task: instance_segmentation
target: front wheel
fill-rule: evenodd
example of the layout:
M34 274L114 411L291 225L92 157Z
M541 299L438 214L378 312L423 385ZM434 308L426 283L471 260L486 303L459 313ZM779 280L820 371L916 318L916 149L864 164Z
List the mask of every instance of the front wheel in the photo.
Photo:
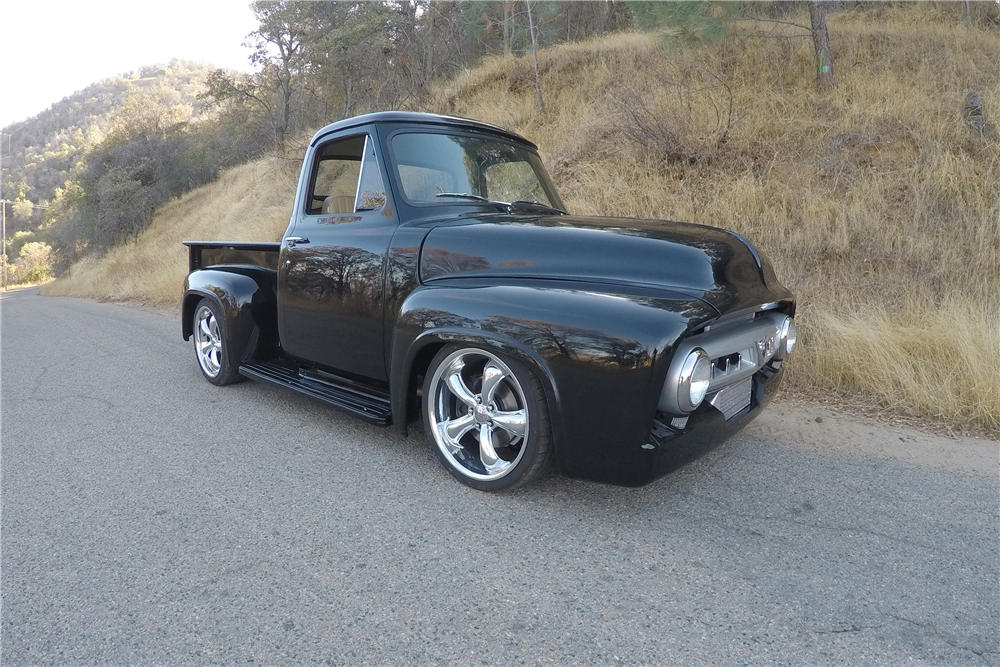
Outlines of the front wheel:
M547 406L541 384L531 370L516 362L478 348L447 346L436 355L427 373L423 390L423 414L425 429L439 457L451 474L466 485L485 491L509 490L526 484L542 475L551 462L551 430Z
M202 373L209 382L221 386L230 384L242 380L237 367L229 357L231 342L227 336L227 323L220 307L210 299L203 299L198 304L193 315L193 340L195 353Z

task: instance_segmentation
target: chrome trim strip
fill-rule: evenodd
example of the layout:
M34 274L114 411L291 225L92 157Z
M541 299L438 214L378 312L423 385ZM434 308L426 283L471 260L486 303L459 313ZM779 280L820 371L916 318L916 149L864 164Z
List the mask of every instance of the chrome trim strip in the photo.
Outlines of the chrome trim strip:
M776 356L781 342L781 328L787 316L780 311L762 313L752 320L724 328L720 331L712 330L687 338L679 343L662 389L658 405L659 411L678 416L689 414L690 410L679 404L677 390L681 382L681 371L683 363L693 349L702 348L713 362L713 376L707 393L711 394L750 377ZM732 357L740 355L734 370Z

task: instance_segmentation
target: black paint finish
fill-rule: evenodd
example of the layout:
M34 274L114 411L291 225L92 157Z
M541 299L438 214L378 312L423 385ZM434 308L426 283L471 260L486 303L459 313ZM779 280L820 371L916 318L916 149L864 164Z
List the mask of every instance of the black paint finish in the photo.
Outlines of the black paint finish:
M244 265L218 266L193 272L186 277L184 296L182 303L182 333L185 340L189 339L193 332L193 314L200 299L211 299L221 306L228 322L228 330L231 338L229 350L233 364L238 367L240 360L247 356L278 354L278 335L275 291L276 273L273 269Z
M740 237L718 229L679 222L558 216L504 216L490 215L443 224L432 230L425 243L419 278L427 284L443 278L472 278L486 276L507 279L539 278L595 282L604 285L633 285L681 291L727 311L767 302L776 296L768 286L755 256ZM779 287L782 299L791 296Z
M503 206L475 200L409 204L399 196L399 174L394 171L388 141L395 131L429 128L494 136L534 152L534 145L504 130L473 121L391 111L342 121L319 132L307 152L293 214L274 269L237 264L191 269L184 298L185 338L190 334L190 315L198 298L213 298L223 305L238 345L257 360L279 357L303 370L389 394L392 424L402 433L414 415L415 391L428 361L442 345L455 341L480 346L520 360L540 378L549 404L558 469L565 475L631 486L648 483L713 448L757 415L781 380L778 364L755 375L752 405L730 421L704 403L680 431L667 425L671 418L657 414L658 400L677 342L721 318L767 308L795 315L794 296L778 282L765 258L740 236L715 228L676 222L503 212ZM312 152L331 139L367 131L376 145L387 197L384 209L327 216L310 214L304 196ZM286 237L308 238L308 242L289 244ZM256 326L263 344L251 340Z

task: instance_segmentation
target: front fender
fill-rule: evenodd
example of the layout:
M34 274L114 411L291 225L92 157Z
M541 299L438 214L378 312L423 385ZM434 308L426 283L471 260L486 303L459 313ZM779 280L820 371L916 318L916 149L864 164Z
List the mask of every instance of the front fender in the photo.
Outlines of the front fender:
M407 297L394 321L390 364L395 424L405 423L406 403L418 360L427 358L426 349L449 342L470 343L495 348L525 363L541 379L550 407L557 466L566 476L626 479L636 469L632 456L641 457L672 352L681 336L716 316L716 311L703 302L683 296L637 290L608 292L594 285L542 281L517 285L436 285L420 287Z
M257 342L251 352L276 349L278 344L276 300L275 295L276 272L266 268L248 266L205 269L193 272L187 276L182 304L182 336L187 341L193 333L193 317L196 304L203 298L212 299L220 306L225 317L230 346L242 358L253 341L254 328L258 330Z

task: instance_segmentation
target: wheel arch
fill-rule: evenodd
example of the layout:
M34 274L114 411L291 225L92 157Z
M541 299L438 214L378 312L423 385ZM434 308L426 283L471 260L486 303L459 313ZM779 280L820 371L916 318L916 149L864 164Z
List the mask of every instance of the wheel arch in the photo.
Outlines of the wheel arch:
M392 392L393 423L398 433L407 435L407 423L420 415L420 392L425 374L438 351L449 344L466 345L501 353L515 359L529 369L540 381L550 410L557 410L560 402L556 379L547 362L536 352L515 339L490 332L469 328L432 328L422 332L414 338L402 358L393 358Z
M182 337L187 341L193 333L193 316L198 303L203 299L211 299L221 308L232 344L242 357L264 346L277 345L277 324L275 290L276 271L257 267L234 267L230 269L215 268L196 271L188 275L182 300Z

